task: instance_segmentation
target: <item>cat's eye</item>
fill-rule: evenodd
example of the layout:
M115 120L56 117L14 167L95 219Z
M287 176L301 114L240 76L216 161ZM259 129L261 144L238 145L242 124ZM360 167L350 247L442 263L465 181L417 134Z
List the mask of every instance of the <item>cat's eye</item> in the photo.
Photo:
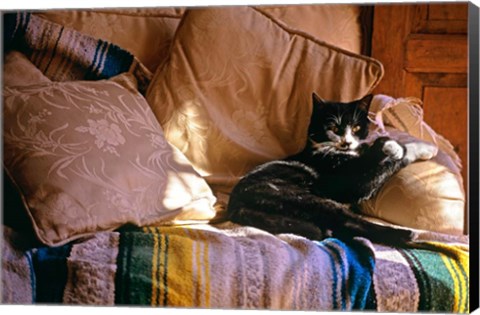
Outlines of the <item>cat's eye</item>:
M358 125L354 126L355 127L351 130L355 133L357 132L360 131L361 127Z
M337 126L331 126L330 129L332 132L337 133L339 130Z

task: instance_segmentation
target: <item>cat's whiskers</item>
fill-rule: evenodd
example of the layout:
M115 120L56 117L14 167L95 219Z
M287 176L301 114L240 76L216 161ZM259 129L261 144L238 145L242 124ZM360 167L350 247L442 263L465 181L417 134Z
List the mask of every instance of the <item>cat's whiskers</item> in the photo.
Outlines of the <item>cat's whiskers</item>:
M318 154L322 154L322 157L324 157L337 149L336 144L335 142L322 142L320 143L315 141L311 139L309 139L311 142L311 146L314 150L314 155Z
M328 141L324 142L317 142L313 140L311 138L309 139L311 142L311 146L315 149L319 150L323 150L323 149L331 147L335 145L335 142Z

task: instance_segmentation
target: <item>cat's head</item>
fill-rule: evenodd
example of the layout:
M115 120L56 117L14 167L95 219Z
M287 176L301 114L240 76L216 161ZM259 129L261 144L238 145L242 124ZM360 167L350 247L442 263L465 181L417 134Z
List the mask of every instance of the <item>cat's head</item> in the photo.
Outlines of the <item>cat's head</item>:
M315 146L321 145L332 147L338 150L347 151L356 149L362 140L368 136L369 121L368 116L368 112L373 95L369 94L361 99L346 103L325 101L314 93L312 94L313 102L313 110L309 130L309 139L311 144Z

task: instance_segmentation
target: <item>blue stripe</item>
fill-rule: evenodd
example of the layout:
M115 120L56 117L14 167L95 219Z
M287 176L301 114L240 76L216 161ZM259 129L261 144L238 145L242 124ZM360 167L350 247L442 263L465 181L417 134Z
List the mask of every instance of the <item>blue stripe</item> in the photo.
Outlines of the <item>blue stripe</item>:
M85 76L85 79L89 79L94 77L93 74L93 73L100 49L103 43L100 39L97 44L92 62L87 70L87 72Z
M340 265L341 273L341 287L342 297L341 301L342 305L341 308L342 310L346 310L346 303L344 298L343 297L347 296L346 287L346 272L347 274L345 262L341 256L341 252L332 244L336 244L341 247L343 251L346 251L345 245L339 241L335 239L328 239L326 240L325 241L327 246L334 252L335 256L335 257Z
M100 70L99 70L104 62L104 61L106 57L109 45L107 42L103 42L101 52L99 56L99 59L94 70L95 77L96 75L97 77L100 73Z
M99 49L96 51L98 52L96 61L93 65L92 72L92 76L96 77L94 78L98 77L98 71L103 61L106 48L107 48L107 43L103 41L100 40L99 43L100 41Z
M337 303L337 296L336 291L338 284L337 273L336 275L335 261L331 254L329 249L323 244L325 241L322 242L314 241L318 246L319 249L325 252L328 256L330 260L330 264L332 271L332 279L333 283L332 287L333 297L332 295L333 301L333 309L337 309L340 307Z
M133 62L134 58L131 54L117 46L110 43L108 50L106 54L106 58L103 67L102 72L99 74L101 78L108 78L124 72L128 72Z
M32 294L32 302L35 303L36 301L36 281L35 272L34 268L32 255L31 251L27 251L25 254L30 270L30 275Z
M341 275L333 274L334 288L341 287L340 306L337 300L337 293L334 291L333 297L335 302L334 307L342 310L365 309L370 291L372 287L373 282L372 278L375 264L373 254L369 247L362 243L357 241L346 243L334 238L330 238L319 242L315 242L322 250L327 252L330 256L330 263L334 272L336 271L335 267L339 266ZM350 297L350 305L346 304L346 297Z
M375 263L373 253L370 248L361 242L354 241L348 243L344 243L337 240L336 242L342 249L345 253L346 257L345 266L348 268L346 276L348 277L348 284L346 284L345 292L345 296L349 296L351 302L350 309L365 309L367 302L369 291L371 289L373 281L372 279L374 270Z

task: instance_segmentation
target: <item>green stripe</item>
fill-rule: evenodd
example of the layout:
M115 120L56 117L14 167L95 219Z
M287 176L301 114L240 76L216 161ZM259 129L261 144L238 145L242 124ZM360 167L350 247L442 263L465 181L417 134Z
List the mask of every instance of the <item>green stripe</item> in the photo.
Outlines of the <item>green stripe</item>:
M419 311L452 311L454 303L454 294L452 290L454 283L451 275L439 254L431 251L419 249L403 250L402 251L414 270L413 270L418 282L420 291L420 296Z
M152 280L151 279L153 250L154 242L153 235L144 233L128 232L124 234L125 241L120 243L120 247L118 259L122 268L117 271L120 273L118 283L124 282L124 286L119 293L120 297L117 302L120 304L143 305L151 305Z
M129 287L130 283L128 277L125 277L129 268L129 263L132 259L129 259L130 255L130 251L132 239L127 237L128 233L126 234L121 234L119 242L119 251L117 257L117 269L115 283L115 304L120 305L129 303L127 293L128 295Z
M452 289L454 286L454 282L451 275L439 253L426 250L413 250L412 252L428 275L433 289L434 287L435 294L431 294L431 311L453 311L454 299L454 293Z
M400 249L399 252L407 261L410 267L413 272L416 279L420 295L418 310L427 310L429 305L429 296L425 296L425 292L429 292L431 291L429 287L428 279L424 272L418 265L415 260L411 257L411 253L409 251Z

